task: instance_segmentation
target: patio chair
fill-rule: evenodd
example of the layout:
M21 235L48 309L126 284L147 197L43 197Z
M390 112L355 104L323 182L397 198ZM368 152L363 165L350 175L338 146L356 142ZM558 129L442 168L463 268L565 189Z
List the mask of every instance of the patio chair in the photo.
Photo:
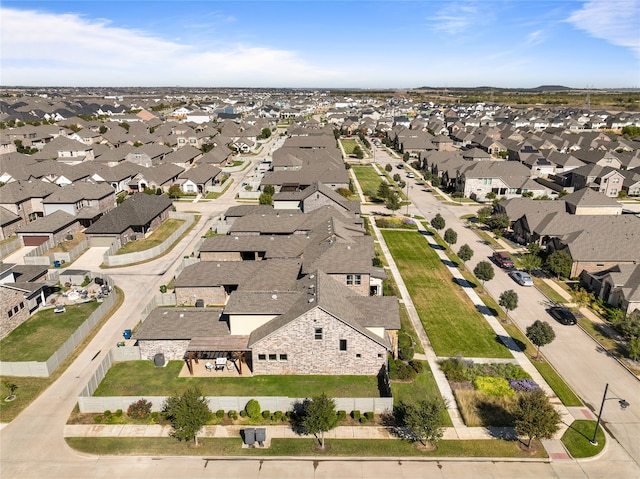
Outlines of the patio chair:
M213 370L214 366L212 363L208 362L205 365L206 370L210 372Z
M229 361L228 361L226 365L227 369L228 370L230 371L234 369L235 366L233 362Z

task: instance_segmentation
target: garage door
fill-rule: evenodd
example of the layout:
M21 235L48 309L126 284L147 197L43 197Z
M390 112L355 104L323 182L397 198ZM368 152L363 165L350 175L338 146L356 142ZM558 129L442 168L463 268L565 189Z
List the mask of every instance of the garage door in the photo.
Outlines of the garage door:
M116 238L111 236L107 237L106 237L93 236L89 238L89 243L90 247L110 247L113 242L114 242Z
M23 240L25 246L38 246L44 243L49 240L49 236L47 235L43 235L45 236L22 236Z

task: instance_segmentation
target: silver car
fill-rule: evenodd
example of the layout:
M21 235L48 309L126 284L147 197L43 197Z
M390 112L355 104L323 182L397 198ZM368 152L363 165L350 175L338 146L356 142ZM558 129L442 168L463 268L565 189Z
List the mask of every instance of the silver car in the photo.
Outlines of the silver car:
M534 286L534 282L529 274L523 271L514 271L510 273L510 275L514 281L515 281L522 286Z

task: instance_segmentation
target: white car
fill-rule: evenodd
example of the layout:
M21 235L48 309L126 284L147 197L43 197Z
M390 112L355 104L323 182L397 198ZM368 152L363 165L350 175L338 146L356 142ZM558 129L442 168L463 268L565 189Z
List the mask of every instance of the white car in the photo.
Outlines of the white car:
M515 281L522 286L534 286L534 282L529 274L523 271L514 271L509 274L512 278Z

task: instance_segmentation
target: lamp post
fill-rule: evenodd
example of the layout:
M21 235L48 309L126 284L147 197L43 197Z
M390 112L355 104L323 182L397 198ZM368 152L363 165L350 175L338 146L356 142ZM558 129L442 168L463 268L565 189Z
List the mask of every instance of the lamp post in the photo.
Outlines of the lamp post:
M409 206L410 202L409 197L409 188L410 190L411 186L410 187L407 181L407 190L406 197L407 201L406 210L406 215L408 215Z
M625 399L617 398L606 398L609 384L607 383L605 387L604 393L600 409L598 416L594 433L593 438L589 441L593 445L597 447L598 443L596 439L599 426L601 419L601 417L605 403L606 399L618 399L619 404L622 410L626 409L630 404Z

